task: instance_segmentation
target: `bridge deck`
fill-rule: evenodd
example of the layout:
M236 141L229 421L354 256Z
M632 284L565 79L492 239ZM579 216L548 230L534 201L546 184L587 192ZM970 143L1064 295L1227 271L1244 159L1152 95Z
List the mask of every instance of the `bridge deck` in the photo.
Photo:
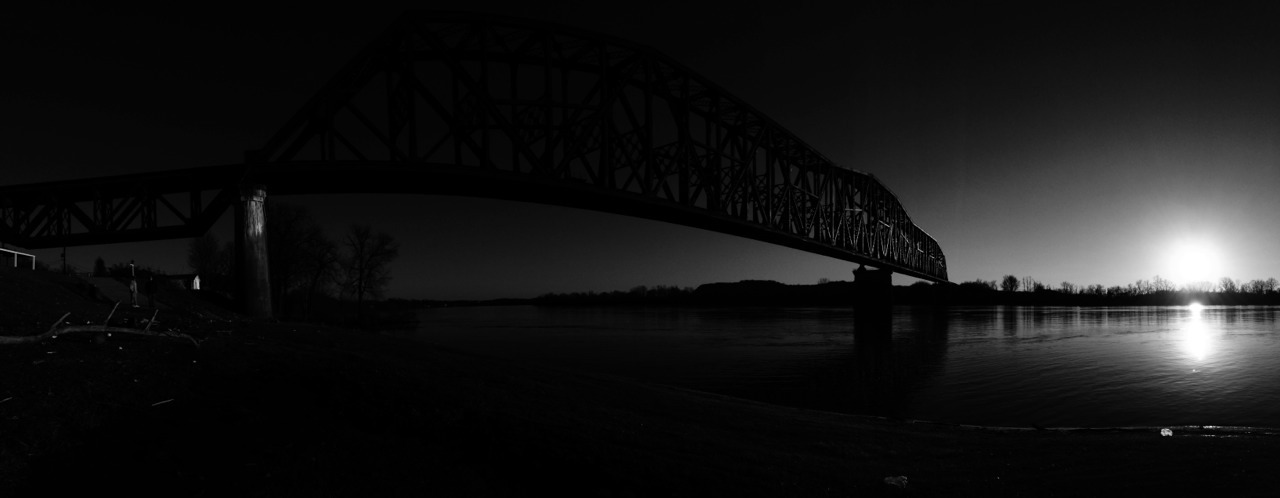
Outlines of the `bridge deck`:
M400 19L352 61L261 148L247 154L244 164L0 188L0 240L31 248L190 237L201 234L252 185L263 185L272 193L379 192L470 195L552 203L661 220L743 236L936 281L947 281L946 259L936 241L912 222L896 196L870 174L840 167L770 119L705 78L653 50L607 36L513 19L442 13L413 13Z

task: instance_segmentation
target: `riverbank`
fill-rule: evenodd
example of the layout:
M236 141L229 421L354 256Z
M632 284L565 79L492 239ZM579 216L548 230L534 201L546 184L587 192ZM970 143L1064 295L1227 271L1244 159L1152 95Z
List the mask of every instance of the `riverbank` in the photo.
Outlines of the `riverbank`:
M615 496L692 495L779 496L921 495L926 496L1054 495L1073 496L1116 492L1232 495L1270 494L1280 483L1271 467L1280 454L1280 437L1245 433L1211 436L1177 427L1172 437L1161 437L1157 429L1120 431L998 430L879 419L781 407L727 397L466 354L383 335L302 325L191 319L183 331L204 339L200 346L161 338L65 336L42 344L0 347L0 496L115 490L172 495L312 496L441 494L448 496L588 495ZM886 485L888 476L907 476L906 489Z
M462 354L385 337L284 325L251 325L192 347L191 343L114 339L106 344L72 340L3 350L7 401L1 404L7 484L23 494L114 489L181 495L381 495L420 492L500 496L537 494L827 496L898 492L883 482L886 476L907 476L911 495L1070 495L1112 491L1236 494L1269 491L1280 483L1270 467L1280 454L1280 437L1256 435L1207 436L1183 434L1162 438L1156 430L1124 431L994 430L886 420L795 409L593 375L574 373Z

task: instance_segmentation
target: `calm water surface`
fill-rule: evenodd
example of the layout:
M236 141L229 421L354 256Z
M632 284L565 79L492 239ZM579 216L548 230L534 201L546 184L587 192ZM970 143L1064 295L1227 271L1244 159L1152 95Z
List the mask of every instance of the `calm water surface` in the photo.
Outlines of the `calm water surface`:
M617 375L768 402L843 412L972 424L1010 426L1150 426L1207 425L1280 427L1280 337L1276 307L1205 307L1062 308L1042 307L894 308L892 342L855 340L852 310L845 308L623 308L518 306L512 307L439 308L421 311L422 326L414 335L423 341L481 354Z

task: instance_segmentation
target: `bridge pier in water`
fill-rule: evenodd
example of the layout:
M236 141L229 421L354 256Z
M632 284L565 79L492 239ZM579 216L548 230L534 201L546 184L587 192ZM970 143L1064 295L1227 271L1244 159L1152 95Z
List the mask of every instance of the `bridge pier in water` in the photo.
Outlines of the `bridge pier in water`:
M238 303L242 311L250 316L258 318L268 318L273 314L269 281L268 252L265 219L265 205L266 191L263 185L248 185L242 187L240 199L235 206L235 248Z
M869 269L862 266L854 270L855 306L855 339L888 339L892 332L892 271L885 269Z

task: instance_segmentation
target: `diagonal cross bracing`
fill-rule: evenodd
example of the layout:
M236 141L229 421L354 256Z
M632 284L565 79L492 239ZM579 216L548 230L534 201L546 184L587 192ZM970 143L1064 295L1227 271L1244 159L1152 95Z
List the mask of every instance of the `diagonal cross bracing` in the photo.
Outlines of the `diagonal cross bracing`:
M232 165L38 184L0 187L0 240L29 249L190 237L198 236L206 231L238 196L236 185L244 173L244 166Z
M773 121L709 81L657 52L616 38L529 21L448 13L407 13L346 66L260 149L245 154L249 164L0 189L0 238L30 248L198 235L236 198L239 186L251 181L277 193L370 192L449 193L530 200L618 212L731 233L938 281L947 281L945 257L936 241L912 222L895 195L871 175L838 166Z
M727 231L755 238L802 241L792 245L825 247L824 253L932 280L947 280L945 258L936 241L912 223L895 195L870 175L837 166L770 119L702 77L650 49L610 37L526 21L450 13L412 13L403 17L351 64L256 155L263 164L286 164L316 161L401 164L406 156L423 168L443 164L528 176L541 184L592 185L616 196L672 204L692 212L742 223ZM325 147L327 136L344 136L346 149ZM682 216L674 222L701 225ZM412 89L390 96L389 89ZM394 102L398 109L387 110L386 102Z

